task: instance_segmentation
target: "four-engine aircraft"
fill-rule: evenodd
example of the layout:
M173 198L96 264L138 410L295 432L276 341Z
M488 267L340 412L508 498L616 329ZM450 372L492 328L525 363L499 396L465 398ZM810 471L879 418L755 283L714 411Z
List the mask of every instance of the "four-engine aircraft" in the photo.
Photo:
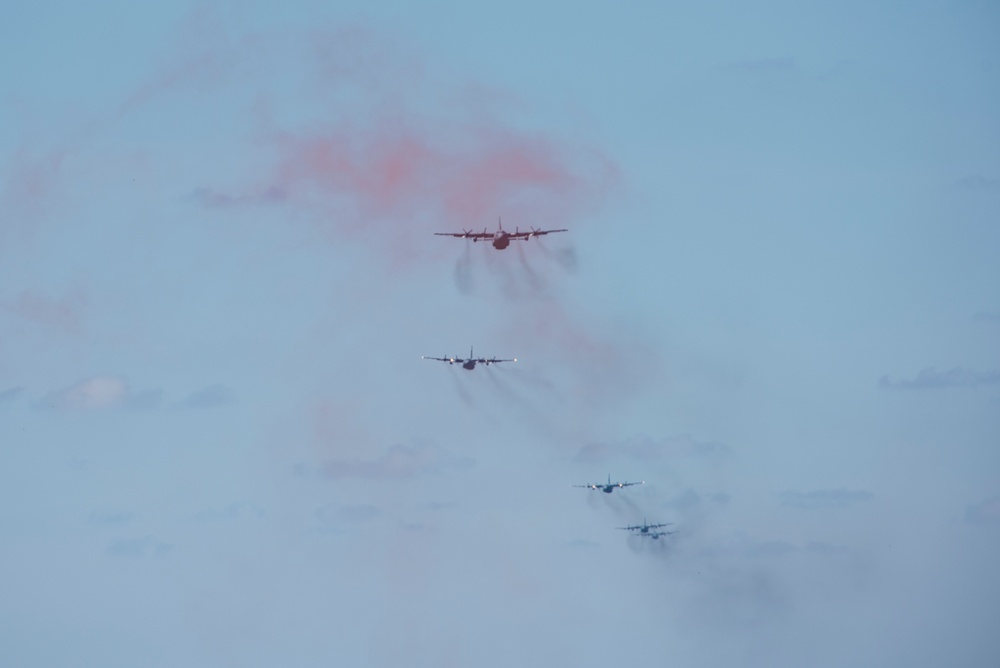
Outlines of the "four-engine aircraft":
M530 232L520 232L518 228L512 233L503 229L502 224L498 218L498 230L491 234L484 228L483 232L474 232L470 230L464 230L460 233L445 233L439 232L434 234L440 236L450 236L458 238L471 239L475 242L490 239L494 248L498 250L502 250L508 247L511 240L527 240L533 237L543 236L552 233L569 231L565 229L543 230L532 228Z
M629 486L644 484L644 481L636 482L612 482L609 474L607 483L599 483L580 485L574 485L574 487L583 488L588 488L594 490L600 490L606 493L610 494L617 488L623 488Z
M437 357L423 356L422 359L429 359L437 361L445 362L449 364L460 364L465 370L473 370L477 364L482 364L486 366L503 362L516 362L517 358L507 359L499 359L494 357L490 358L475 358L473 352L473 348L470 348L470 354L469 358L449 357Z

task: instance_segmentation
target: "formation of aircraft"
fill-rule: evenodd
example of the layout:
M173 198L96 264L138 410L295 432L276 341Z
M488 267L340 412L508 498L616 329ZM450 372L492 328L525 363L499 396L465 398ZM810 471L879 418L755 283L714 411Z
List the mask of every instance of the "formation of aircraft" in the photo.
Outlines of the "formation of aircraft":
M516 362L517 358L505 359L499 359L495 357L487 358L480 357L476 358L473 353L473 348L470 346L470 354L468 358L450 357L437 357L423 356L422 359L429 359L437 361L445 362L449 364L459 364L466 370L473 370L478 363L487 366L504 362Z
M676 531L665 531L659 530L673 524L672 522L668 523L660 523L650 524L644 519L642 524L632 525L624 527L617 527L617 529L628 531L643 538L650 538L656 540L677 533ZM584 485L573 485L575 487L601 491L610 494L616 489L635 485L644 484L644 481L634 482L612 482L609 474L607 483L596 483Z
M581 485L574 485L574 487L581 488L586 488L594 490L600 490L606 493L610 494L616 489L636 485L644 484L644 481L634 482L612 482L609 474L607 483L597 483Z
M518 227L513 233L502 229L502 224L498 218L498 230L490 234L484 227L483 232L474 232L470 230L464 230L460 233L446 232L433 233L438 236L450 236L458 238L471 239L475 242L482 240L492 240L493 247L498 250L502 250L508 247L511 240L527 240L533 237L538 237L553 233L569 231L565 229L541 230L532 227L530 232L520 232Z
M558 229L544 230L531 227L530 231L522 232L516 227L513 233L502 228L502 222L498 217L498 226L496 232L488 232L485 226L482 232L467 230L460 232L435 232L435 236L447 236L465 239L470 239L474 242L489 240L494 248L498 250L506 249L513 240L528 240L534 237L539 237L553 233L567 232L567 229ZM477 364L487 366L504 362L516 362L517 358L505 359L476 357L471 347L468 358L454 357L439 357L423 356L423 358L447 363L451 365L458 364L467 370L474 370ZM620 527L616 529L627 531L634 535L655 540L677 533L676 531L662 530L674 523L649 523L644 519L642 524ZM610 473L606 483L602 482L582 485L573 485L573 487L599 490L610 495L615 489L644 484L644 481L612 482Z
M675 534L677 531L656 531L656 530L670 525L674 523L667 523L649 524L644 520L642 525L633 525L625 527L618 527L619 530L624 530L632 532L636 535L657 539L664 536Z

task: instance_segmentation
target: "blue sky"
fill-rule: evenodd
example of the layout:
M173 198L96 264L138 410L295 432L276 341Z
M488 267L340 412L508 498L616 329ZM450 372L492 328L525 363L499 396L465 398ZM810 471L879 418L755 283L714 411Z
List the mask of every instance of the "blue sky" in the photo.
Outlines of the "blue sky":
M1000 536L1000 58L998 9L984 2L693 4L383 3L377 8L319 3L160 3L155 7L14 3L0 29L0 583L0 664L21 666L546 665L668 661L685 666L996 665ZM431 233L493 227L501 215L505 227L569 227L569 232L499 250ZM517 364L465 371L419 358L465 354L471 344L479 355L519 358ZM644 542L614 528L644 520L676 523L670 541ZM609 496L571 487L608 477L647 482Z

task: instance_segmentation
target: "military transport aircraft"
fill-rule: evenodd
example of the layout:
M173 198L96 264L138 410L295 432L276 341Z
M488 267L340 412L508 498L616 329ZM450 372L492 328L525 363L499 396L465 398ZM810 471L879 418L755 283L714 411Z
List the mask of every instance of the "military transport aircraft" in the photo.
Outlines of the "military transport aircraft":
M672 523L649 524L644 520L643 524L624 527L618 527L619 530L625 530L634 532L638 535L655 539L676 533L675 531L650 531L671 525Z
M644 481L636 482L611 482L609 474L607 483L598 483L582 485L573 485L573 487L584 488L588 488L594 490L600 490L606 493L610 494L617 488L622 488L635 485L644 484Z
M483 232L474 232L470 230L464 230L460 233L433 233L439 236L450 236L458 238L471 239L475 242L490 239L494 248L498 250L502 250L508 247L511 240L527 240L533 237L538 237L552 233L569 231L565 229L543 230L532 228L530 232L520 232L518 228L512 233L503 229L498 218L498 230L491 234L484 228Z
M503 362L516 362L517 358L507 359L499 359L494 357L490 358L475 358L473 354L473 348L470 348L470 356L466 359L455 357L437 357L423 356L422 359L428 359L445 362L449 364L461 364L464 369L473 370L477 364L482 364L486 366Z

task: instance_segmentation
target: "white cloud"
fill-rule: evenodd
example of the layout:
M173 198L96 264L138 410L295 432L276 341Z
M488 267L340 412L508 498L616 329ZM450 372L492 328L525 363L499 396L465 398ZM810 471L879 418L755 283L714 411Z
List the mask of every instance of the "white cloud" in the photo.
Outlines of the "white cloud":
M124 377L109 375L98 375L80 381L70 386L48 392L37 404L41 407L61 411L81 411L104 410L118 408L145 409L153 408L160 404L162 392L158 390L133 391Z
M71 411L80 410L97 410L115 407L123 402L128 393L128 385L126 379L116 376L93 376L68 387L50 392L41 400L41 404L54 409Z

